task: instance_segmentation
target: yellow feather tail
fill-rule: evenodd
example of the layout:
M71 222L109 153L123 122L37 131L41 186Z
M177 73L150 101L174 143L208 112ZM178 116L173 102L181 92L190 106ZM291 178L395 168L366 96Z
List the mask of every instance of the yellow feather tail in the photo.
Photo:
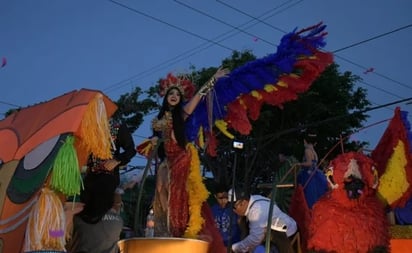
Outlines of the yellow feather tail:
M204 219L201 215L201 208L203 203L208 199L209 193L206 187L203 182L203 179L200 172L200 160L196 149L193 144L188 144L190 151L191 155L191 159L190 170L187 185L189 196L189 212L190 216L187 228L184 235L185 238L196 238L202 227L204 223Z

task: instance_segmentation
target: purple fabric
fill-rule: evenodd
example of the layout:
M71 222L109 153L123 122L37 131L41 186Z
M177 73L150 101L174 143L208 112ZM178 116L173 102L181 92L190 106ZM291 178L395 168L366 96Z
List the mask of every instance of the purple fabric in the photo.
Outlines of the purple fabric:
M398 207L394 209L394 213L396 218L397 223L401 225L411 225L412 223L412 199L410 199L403 208L400 208Z

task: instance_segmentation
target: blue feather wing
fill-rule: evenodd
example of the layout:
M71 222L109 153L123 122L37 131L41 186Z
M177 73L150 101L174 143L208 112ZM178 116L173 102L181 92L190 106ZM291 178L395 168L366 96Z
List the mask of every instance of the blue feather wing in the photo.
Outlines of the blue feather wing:
M325 34L324 29L327 27L321 23L316 25L302 30L298 32L295 30L283 36L277 48L277 52L267 56L247 63L235 69L226 77L220 78L215 85L213 92L214 93L213 100L212 123L220 119L224 119L227 115L227 106L238 99L241 95L251 93L252 91L263 90L266 84L276 85L280 77L294 72L296 62L303 56L310 57L316 51L325 45ZM201 126L206 132L210 130L208 117L209 113L207 100L203 99L199 104L191 116L186 120L186 134L189 141L195 141Z

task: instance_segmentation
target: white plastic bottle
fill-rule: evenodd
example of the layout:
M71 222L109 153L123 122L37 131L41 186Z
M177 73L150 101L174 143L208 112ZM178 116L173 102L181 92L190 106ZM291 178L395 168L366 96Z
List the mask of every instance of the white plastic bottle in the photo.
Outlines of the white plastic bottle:
M148 216L147 214L146 224L145 233L145 237L154 237L154 230L155 222L154 213L153 209L150 209Z

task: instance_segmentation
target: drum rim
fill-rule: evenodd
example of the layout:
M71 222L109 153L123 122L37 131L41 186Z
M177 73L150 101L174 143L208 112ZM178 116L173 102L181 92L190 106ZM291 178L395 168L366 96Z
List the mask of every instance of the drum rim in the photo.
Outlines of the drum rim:
M188 238L170 237L153 237L149 238L145 237L133 237L131 238L130 238L119 240L119 242L123 242L139 240L157 240L162 241L160 240L178 241L190 241L202 243L208 244L208 242L203 240L197 239Z

